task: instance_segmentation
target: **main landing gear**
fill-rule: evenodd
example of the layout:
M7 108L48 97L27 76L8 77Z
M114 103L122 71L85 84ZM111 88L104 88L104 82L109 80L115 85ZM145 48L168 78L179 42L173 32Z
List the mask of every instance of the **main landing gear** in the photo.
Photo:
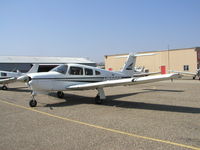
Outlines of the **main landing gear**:
M98 104L102 104L104 100L105 98L106 100L105 94L103 88L97 88L98 93L96 97L95 98L95 103Z
M6 85L3 85L2 88L2 90L7 90L8 89Z
M98 93L96 97L95 98L95 103L98 104L102 104L104 99L106 99L105 94L103 88L97 88ZM63 98L64 96L64 92L60 91L57 92L57 97L59 98Z
M60 91L57 92L57 97L59 98L63 98L64 96L64 92Z
M197 76L196 74L194 77L193 75L193 80L197 79L196 78L196 76L198 77L200 81L200 76Z
M95 103L98 104L102 104L103 102L106 98L103 88L97 88L97 92L98 91L96 98L95 96ZM36 92L33 91L32 94L32 100L29 101L29 106L32 107L36 107L37 106L37 102L34 97L36 96ZM62 98L64 97L64 93L62 91L58 91L57 93L57 97Z

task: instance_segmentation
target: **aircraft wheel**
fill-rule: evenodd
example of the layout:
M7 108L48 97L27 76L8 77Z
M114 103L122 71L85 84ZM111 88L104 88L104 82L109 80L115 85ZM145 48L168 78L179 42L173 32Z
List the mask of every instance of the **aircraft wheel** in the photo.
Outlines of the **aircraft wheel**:
M3 85L5 86L2 86L2 90L7 90L8 89L7 86Z
M98 94L95 98L95 103L98 104L102 104L103 102L102 98L101 100L99 95Z
M37 105L37 101L36 100L32 100L29 102L29 106L32 107L36 107Z
M57 94L58 99L59 98L63 98L64 97L64 93L62 91L58 91Z

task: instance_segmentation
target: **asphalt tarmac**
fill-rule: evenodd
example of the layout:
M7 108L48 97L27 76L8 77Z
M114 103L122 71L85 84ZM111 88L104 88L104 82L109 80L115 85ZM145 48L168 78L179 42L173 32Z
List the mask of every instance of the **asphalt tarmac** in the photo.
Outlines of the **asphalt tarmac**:
M4 91L0 90L0 150L44 150L48 149L67 150L133 150L183 150L187 149L200 150L200 80L176 80L172 82L168 81L140 85L130 86L122 86L111 88L105 88L105 93L107 98L102 105L94 104L94 98L97 92L95 90L85 91L66 91L64 99L57 98L55 93L51 93L47 95L38 95L36 99L39 105L35 108L30 108L28 103L31 98L30 91L21 83L10 84L8 91Z

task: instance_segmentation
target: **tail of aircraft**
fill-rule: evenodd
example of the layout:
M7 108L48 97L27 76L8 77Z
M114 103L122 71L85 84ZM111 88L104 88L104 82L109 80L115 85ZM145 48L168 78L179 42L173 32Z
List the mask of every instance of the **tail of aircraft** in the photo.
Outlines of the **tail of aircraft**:
M16 71L18 76L21 76L22 74L23 73L19 71L21 70L18 70Z
M39 64L33 64L33 65L29 71L26 73L34 73L38 72Z
M156 55L154 53L140 54L136 54L130 53L121 71L119 71L128 76L133 76L135 72L135 70L134 67L135 69L136 57L141 56L145 56Z
M136 61L136 56L132 53L131 52L128 56L126 61L121 71L119 71L126 75L131 76L134 74L135 63Z

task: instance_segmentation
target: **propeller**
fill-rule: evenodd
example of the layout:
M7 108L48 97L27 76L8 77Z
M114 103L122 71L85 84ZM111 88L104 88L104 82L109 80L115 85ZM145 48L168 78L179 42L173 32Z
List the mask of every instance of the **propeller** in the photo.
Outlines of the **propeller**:
M24 75L17 78L17 80L21 82L26 82L27 83L32 80L30 76L26 75Z

